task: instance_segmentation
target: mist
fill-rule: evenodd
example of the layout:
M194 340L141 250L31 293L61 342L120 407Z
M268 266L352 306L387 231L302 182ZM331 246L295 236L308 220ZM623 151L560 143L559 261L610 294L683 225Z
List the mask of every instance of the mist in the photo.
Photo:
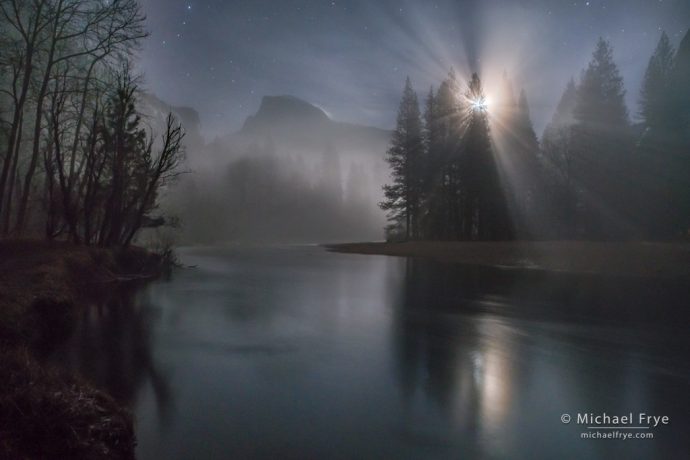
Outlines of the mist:
M638 101L641 76L662 29L678 44L690 20L690 3L679 0L652 1L634 0L553 2L545 0L430 2L386 0L381 2L353 1L319 2L308 7L296 1L212 2L182 2L172 5L161 0L145 0L144 5L152 35L141 52L140 66L146 77L147 89L170 103L194 107L200 112L204 134L209 140L239 130L246 117L257 109L263 95L292 94L325 109L334 119L393 129L395 110L406 74L422 94L441 80L452 66L465 78L478 71L490 95L494 81L506 70L528 93L538 135L550 119L566 81L580 75L599 36L611 41L625 80L628 106L635 107Z
M187 166L190 170L168 193L163 206L167 213L177 216L182 224L177 237L185 244L236 243L314 243L381 239L385 216L376 204L382 199L382 186L388 178L388 170L381 152L385 152L391 134L386 130L334 121L318 107L291 96L269 96L264 98L257 113L247 118L242 129L205 144L193 133L187 147Z
M536 459L685 458L690 450L689 424L690 216L690 0L0 0L0 381L0 458L154 459L171 458Z
M152 39L145 42L138 65L145 77L144 89L174 106L194 107L196 119L185 125L189 174L170 192L166 204L183 224L178 235L186 242L381 240L386 216L376 205L382 200L381 187L391 180L384 158L395 122L396 109L405 77L409 76L420 99L443 81L453 68L463 88L474 72L479 74L487 100L500 106L506 73L517 96L523 90L529 103L529 115L538 139L551 119L568 80L579 79L600 36L610 43L625 86L624 98L633 124L639 122L639 95L644 70L662 31L666 31L676 47L690 22L690 6L683 2L604 1L550 2L541 0L468 2L361 1L327 2L307 8L297 2L253 2L249 4L192 2L171 6L148 0L143 4L150 17ZM366 136L333 127L349 123L370 128ZM266 108L273 95L288 95L281 102L301 102ZM263 185L246 187L251 180Z

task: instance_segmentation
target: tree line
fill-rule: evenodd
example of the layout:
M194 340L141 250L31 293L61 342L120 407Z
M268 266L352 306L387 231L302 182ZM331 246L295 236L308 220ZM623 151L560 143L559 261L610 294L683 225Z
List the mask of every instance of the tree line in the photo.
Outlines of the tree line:
M0 189L0 236L18 236L42 234L48 238L59 238L78 243L106 246L128 246L142 227L163 224L162 216L154 216L159 190L175 177L184 154L182 144L184 132L172 115L168 115L165 130L159 138L150 132L140 112L138 79L131 70L132 57L146 35L144 15L137 0L0 0Z
M424 114L420 113L417 97L408 78L406 83L390 148L387 153L387 160L392 169L393 183L384 186L384 200L380 206L388 212L390 223L386 230L389 237L411 239L499 239L510 238L513 232L508 214L507 203L502 192L491 144L489 123L485 105L485 97L480 79L475 73L463 93L455 72L451 70L447 79L441 84L436 92L432 89L427 97Z
M625 103L625 88L609 42L599 39L590 62L577 80L570 80L540 141L533 128L524 90L515 98L512 82L504 72L501 87L495 89L496 103L487 103L479 76L475 73L462 88L453 69L437 89L429 91L423 113L408 77L398 112L397 123L386 158L391 168L391 183L384 186L384 201L379 205L388 212L387 238L392 239L485 240L536 239L670 239L687 237L690 226L690 31L675 50L664 32L645 72L639 103L639 112L631 117Z

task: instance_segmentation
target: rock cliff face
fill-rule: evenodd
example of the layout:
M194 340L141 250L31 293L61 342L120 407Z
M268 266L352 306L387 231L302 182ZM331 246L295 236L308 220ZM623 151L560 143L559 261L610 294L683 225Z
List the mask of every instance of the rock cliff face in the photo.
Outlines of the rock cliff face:
M265 96L256 114L247 118L241 131L233 139L241 141L269 140L284 150L314 150L319 152L333 150L343 153L355 153L373 157L382 157L390 138L390 131L368 126L334 121L321 109L301 99L291 96Z
M143 93L140 97L140 109L145 121L150 127L154 135L158 137L164 132L167 116L171 112L185 129L185 145L188 150L199 151L203 148L204 142L201 132L201 125L199 113L194 109L189 107L173 106L163 101L154 95L149 93Z
M202 143L198 116L194 110L170 106L150 96L148 103L152 124L163 126L168 112L172 111L184 125L187 133L187 168L194 173L184 175L181 180L166 196L165 212L179 217L182 224L183 241L190 243L220 243L230 241L309 242L368 240L381 239L385 216L376 205L382 198L382 184L388 180L388 169L384 159L392 132L373 127L335 121L321 108L293 96L265 96L255 114L248 117L240 130L217 138L209 143Z
M330 120L328 116L323 110L300 99L292 96L264 96L258 111L255 115L249 116L246 120L242 129L243 132L259 132L266 129L271 129L279 125L299 124L306 125L311 124L316 125L323 124L327 124Z

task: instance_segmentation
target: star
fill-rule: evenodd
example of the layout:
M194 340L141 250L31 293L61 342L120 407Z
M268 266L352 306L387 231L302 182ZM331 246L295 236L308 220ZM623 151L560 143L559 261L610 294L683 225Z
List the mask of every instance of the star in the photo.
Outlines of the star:
M619 56L629 56L624 72L631 110L636 109L638 88L648 60L648 51L632 52L639 47L651 50L663 28L676 44L684 34L679 23L690 11L690 0L635 2L596 0L569 0L565 2L514 2L534 4L534 8L520 14L539 19L539 34L533 33L516 18L511 18L511 7L502 8L499 14L487 14L486 27L473 19L472 10L462 7L469 2L484 3L476 0L458 1L410 1L380 0L375 8L353 8L348 1L334 0L282 2L181 0L169 11L169 0L146 0L153 39L148 41L151 51L143 67L157 78L172 65L166 59L183 68L203 69L186 79L184 70L174 75L186 90L202 76L206 84L193 89L204 97L198 98L199 112L216 108L215 94L245 97L244 108L248 110L249 81L262 80L251 99L265 92L297 93L308 99L323 97L332 85L321 82L349 73L349 63L375 63L369 72L361 72L351 69L356 81L346 80L345 89L329 96L336 105L341 97L345 113L357 114L360 104L342 95L352 93L370 103L368 87L396 87L401 74L412 73L413 81L420 88L430 86L433 75L445 75L445 67L457 60L476 63L477 45L493 50L507 34L521 47L535 41L535 35L544 36L554 47L539 47L539 53L530 53L530 66L519 64L526 71L558 58L567 70L550 72L547 88L534 96L539 129L551 118L550 107L559 97L566 77L583 67L597 36L610 34ZM240 123L247 114L237 109L236 101L230 110L223 112L230 125ZM389 109L376 110L371 121L385 127L392 123ZM484 68L487 73L495 61L503 61L507 58L497 51L497 56L483 55ZM409 61L398 61L398 48L413 48ZM387 107L389 95L395 91L386 89L379 94L379 105ZM153 90L168 83L163 79L151 78ZM160 95L175 100L183 92ZM411 45L421 36L424 47ZM417 34L413 29L421 26L428 27ZM525 75L529 89L535 84ZM619 11L625 14L626 21L620 21ZM374 41L378 46L359 46ZM477 7L477 14L481 15L484 7ZM304 43L316 44L305 50ZM408 37L396 44L396 38Z

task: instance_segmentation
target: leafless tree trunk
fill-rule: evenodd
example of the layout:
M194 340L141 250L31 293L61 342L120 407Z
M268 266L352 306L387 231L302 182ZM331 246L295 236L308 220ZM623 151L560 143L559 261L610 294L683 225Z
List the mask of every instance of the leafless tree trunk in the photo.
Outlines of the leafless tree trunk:
M21 37L15 59L8 59L13 67L13 78L11 92L11 97L13 101L13 113L9 132L7 149L0 174L0 217L2 212L5 191L12 161L15 154L20 150L21 130L24 108L28 96L34 63L34 59L37 48L40 44L39 39L41 33L48 24L44 16L47 0L33 0L29 7L17 0L2 0L0 4L0 11L3 27L7 26L8 31L12 30ZM21 18L25 12L29 13L28 18ZM21 80L21 88L17 90L17 84ZM9 188L13 187L12 181Z
M159 189L179 174L179 166L184 154L182 143L185 134L180 124L176 122L173 116L169 113L166 124L166 131L163 137L163 145L157 157L149 162L146 175L147 183L144 193L139 198L139 204L134 216L134 223L123 241L123 246L129 246L134 237L141 227L144 216L155 206L155 195Z
M83 81L79 102L75 103L76 121L63 141L62 152L62 164L58 165L65 175L63 194L70 205L65 211L70 212L76 199L73 195L82 163L79 159L79 149L85 109L91 88L91 78L98 64L109 59L120 60L146 35L143 25L145 19L136 0L123 0L108 2L97 0L33 0L27 3L16 0L0 0L2 18L22 40L21 53L16 53L21 59L14 59L16 77L11 92L14 102L13 120L10 124L8 148L0 169L0 214L3 206L7 180L11 174L12 153L16 152L21 135L19 128L21 116L34 124L24 123L32 128L31 148L19 198L14 230L21 234L26 224L28 207L42 147L45 143L46 115L46 99L49 95L52 79L79 79ZM53 69L62 64L74 69L79 67L71 64L78 61L87 63L84 68L69 75L54 75ZM29 97L33 104L33 117L23 116ZM75 236L75 225L72 221L70 233ZM18 65L19 60L24 66L22 71Z

